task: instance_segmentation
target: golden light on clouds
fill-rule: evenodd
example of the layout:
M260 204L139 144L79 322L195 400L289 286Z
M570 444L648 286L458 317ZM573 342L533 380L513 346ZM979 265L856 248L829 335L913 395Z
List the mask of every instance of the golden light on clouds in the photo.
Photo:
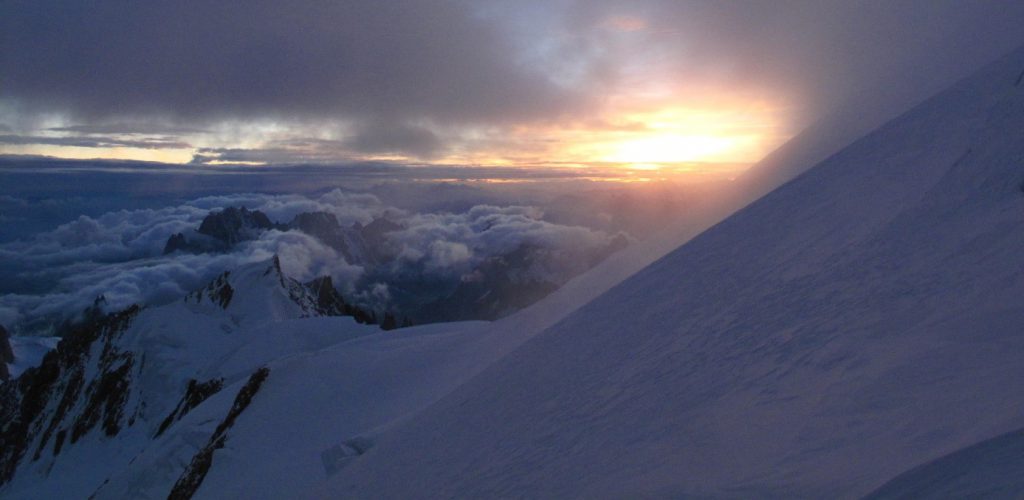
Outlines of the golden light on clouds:
M92 159L126 160L156 162L174 164L183 164L191 161L194 150L185 148L165 149L154 149L123 147L87 147L44 145L10 145L0 147L0 154L48 156L58 158L87 160Z
M603 161L632 164L675 163L700 161L735 149L737 141L735 138L723 136L700 135L653 134L609 145L614 151L600 159Z
M409 164L583 168L600 167L605 175L617 168L627 180L655 180L659 178L732 178L790 138L786 108L766 100L750 99L722 91L677 93L662 82L619 90L589 116L565 118L548 122L464 129L448 128L437 133L446 146L445 152L425 159L399 153L358 154L342 146L349 131L339 126L311 139L311 131L278 123L259 125L226 124L207 134L197 134L182 138L192 147L159 149L120 147L83 147L48 145L10 145L1 149L7 154L33 154L82 159L99 158L188 163L200 147L250 148L254 151L271 150L287 154L286 163L376 161ZM239 157L227 160L212 159L208 164L263 164L258 157L249 161ZM339 149L316 150L325 143Z
M567 167L610 166L636 171L670 171L682 175L711 171L732 175L758 161L790 137L791 133L782 107L764 102L717 97L704 106L670 104L660 95L656 102L621 99L600 117L573 122L552 123L539 126L522 126L495 132L489 139L483 138L469 148L457 150L439 161L447 163L466 163L482 165L547 165Z

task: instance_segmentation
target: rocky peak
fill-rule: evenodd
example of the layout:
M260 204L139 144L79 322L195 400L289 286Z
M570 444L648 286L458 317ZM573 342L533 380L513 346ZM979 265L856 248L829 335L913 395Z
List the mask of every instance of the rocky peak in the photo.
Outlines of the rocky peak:
M266 215L258 210L251 211L244 207L229 207L219 211L212 212L204 218L197 232L214 238L223 242L229 246L241 241L252 239L264 230L272 229L274 225Z
M263 213L258 210L250 210L244 207L229 207L222 210L210 212L203 220L197 230L171 235L165 244L163 254L168 254L178 251L196 253L226 251L239 242L256 239L264 231L275 228L286 229L284 226L276 225Z
M322 315L328 316L343 315L345 314L346 303L334 286L330 275L316 278L305 285L306 287L314 297L317 311Z
M9 363L14 360L13 350L10 343L10 333L0 324L0 362Z
M176 233L169 237L164 247L163 254L169 254L178 251L187 251L191 249L188 241L183 233Z
M191 293L184 299L185 303L198 304L212 304L218 309L226 309L230 306L234 314L253 317L261 321L271 318L278 319L317 316L353 316L358 323L377 324L374 314L347 303L335 287L330 276L324 276L302 283L286 275L282 270L280 258L276 255L270 259L241 266L233 271L222 273L205 286Z

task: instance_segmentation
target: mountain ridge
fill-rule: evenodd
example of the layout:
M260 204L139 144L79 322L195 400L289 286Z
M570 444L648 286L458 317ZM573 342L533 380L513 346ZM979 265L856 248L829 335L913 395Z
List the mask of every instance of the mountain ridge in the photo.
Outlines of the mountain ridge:
M37 367L30 368L11 382L0 385L0 450L0 484L25 480L38 474L47 477L54 466L73 465L81 447L124 448L123 453L139 452L199 406L226 386L229 390L270 361L288 351L283 345L274 347L274 337L259 332L301 318L352 315L353 308L345 303L326 277L304 285L283 274L278 256L254 263L223 274L179 302L153 308L131 307L119 312L87 314L82 322L69 326L65 336ZM365 336L377 328L343 324L334 341L344 340L354 333ZM245 345L249 352L262 348L256 357L236 358ZM224 440L226 429L221 429L211 440L218 443ZM242 362L225 363L225 356L232 356Z

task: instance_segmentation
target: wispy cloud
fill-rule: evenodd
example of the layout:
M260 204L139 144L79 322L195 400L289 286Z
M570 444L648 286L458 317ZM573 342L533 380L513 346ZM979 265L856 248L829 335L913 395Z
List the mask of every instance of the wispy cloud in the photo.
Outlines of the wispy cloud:
M160 138L128 139L113 137L100 137L93 134L81 136L64 136L58 137L31 135L0 135L0 144L15 145L50 145L93 148L105 148L124 147L146 149L186 149L191 148L190 144L171 138Z

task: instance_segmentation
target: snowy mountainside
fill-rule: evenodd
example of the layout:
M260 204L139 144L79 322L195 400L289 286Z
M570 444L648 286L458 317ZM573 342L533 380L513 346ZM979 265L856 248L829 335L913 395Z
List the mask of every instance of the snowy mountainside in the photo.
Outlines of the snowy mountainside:
M16 336L10 338L10 343L12 348L14 360L7 365L11 379L16 378L28 368L38 365L46 353L55 348L60 339L59 337L30 337Z
M321 317L316 314L337 312L337 307L324 310L320 280L303 286L283 275L279 261L273 260L229 271L175 304L141 310L128 328L114 336L111 346L146 359L145 366L132 380L134 397L147 405L134 422L113 436L87 434L52 458L46 449L37 462L25 457L19 462L12 481L0 487L0 495L13 498L34 498L72 493L99 498L166 497L180 482L200 498L278 498L296 495L335 474L374 443L377 434L450 392L535 333L579 305L596 288L611 286L604 272L576 281L576 291L556 292L550 305L546 299L514 316L493 323L471 322L419 326L388 332L354 323L351 318ZM270 371L239 416L234 419L221 449L213 438L250 380L263 366ZM53 407L63 396L61 384L46 395L48 406L36 427L52 422ZM205 449L211 464L203 475L183 476ZM74 415L60 421L74 422Z
M534 338L431 407L380 436L375 446L310 494L389 497L454 496L603 496L847 497L865 494L906 469L1024 425L1019 403L1024 399L1024 338L1021 334L1024 273L1019 256L1024 246L1024 95L1024 48L928 100L689 242Z
M197 439L206 429L182 428L190 414L219 413L222 420L243 387L269 362L293 353L309 351L380 331L376 327L359 325L350 317L327 317L343 314L346 304L329 283L317 282L321 286L303 285L283 274L276 256L268 261L251 264L227 273L179 302L153 308L132 307L117 313L95 316L76 326L40 364L0 387L0 444L0 494L6 497L63 496L73 491L84 497L96 492L104 479L126 467L144 450L185 434ZM183 471L172 464L161 464L181 475Z

